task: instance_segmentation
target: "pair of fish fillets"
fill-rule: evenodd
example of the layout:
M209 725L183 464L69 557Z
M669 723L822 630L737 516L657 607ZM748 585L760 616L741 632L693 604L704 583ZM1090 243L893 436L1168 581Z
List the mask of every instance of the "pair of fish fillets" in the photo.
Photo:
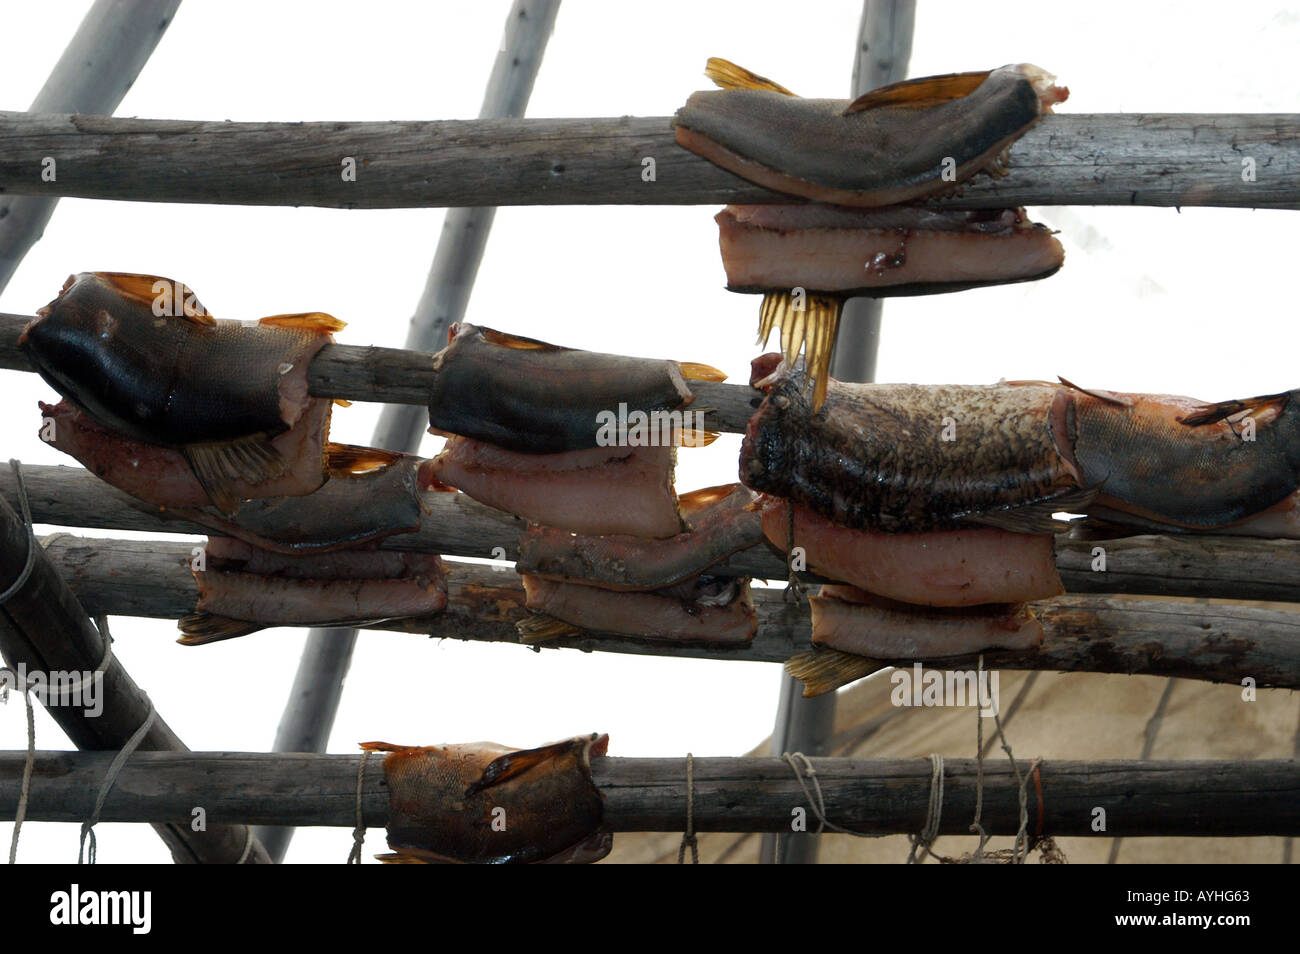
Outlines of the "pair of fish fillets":
M342 323L323 313L280 315L250 323L212 318L186 286L159 277L118 273L84 273L70 278L59 294L24 331L19 343L37 371L65 396L58 405L42 405L41 437L156 513L197 523L215 531L201 559L193 562L200 597L194 614L181 620L182 642L196 644L242 635L267 625L333 623L435 613L446 605L446 584L438 556L378 552L380 540L419 528L424 494L437 488L427 463L409 455L328 442L332 401L309 395L308 366Z
M690 380L720 380L723 375L708 366L572 350L469 325L453 327L450 345L434 359L438 372L430 403L431 431L449 436L445 449L432 463L432 475L479 501L527 520L517 567L523 578L527 607L537 614L519 625L526 640L537 641L584 630L642 638L730 644L749 642L757 630L747 580L708 574L707 569L727 555L762 539L757 515L746 510L754 495L738 485L703 490L677 497L672 479L677 445L706 445L712 438L681 413L695 401Z
M1180 397L1085 390L1067 382L1019 381L987 386L869 385L830 381L822 408L813 412L802 371L770 353L754 361L752 382L766 393L741 445L740 474L746 485L764 494L763 519L767 539L787 553L800 546L810 569L838 582L811 599L814 645L891 661L1033 646L1044 636L1028 603L1063 593L1053 554L1054 513L1080 513L1119 527L1147 530L1295 536L1300 467L1300 391L1208 404Z
M765 295L760 311L760 345L780 326L784 356L791 363L805 349L814 409L821 405L842 304L847 298L932 294L1048 277L1060 268L1065 253L1048 229L1030 222L1022 208L962 211L912 203L952 193L977 174L1003 175L1009 147L1069 95L1047 72L1028 64L910 80L875 89L852 101L800 98L775 82L714 57L705 72L721 89L693 94L674 119L678 144L762 187L810 201L801 204L727 207L716 218L729 289Z

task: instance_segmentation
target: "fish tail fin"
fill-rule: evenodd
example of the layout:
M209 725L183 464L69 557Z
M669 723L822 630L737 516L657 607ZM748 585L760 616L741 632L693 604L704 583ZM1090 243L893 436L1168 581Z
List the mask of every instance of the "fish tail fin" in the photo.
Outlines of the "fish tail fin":
M982 84L990 75L989 71L976 71L917 78L886 85L867 92L853 100L842 113L846 115L886 106L896 106L920 108L929 107L967 96Z
M182 635L176 642L186 646L197 646L239 637L267 628L260 624L202 612L196 612L183 617L177 622Z
M533 748L509 752L497 757L485 767L479 778L469 786L465 792L467 798L481 791L506 782L571 751L574 745L573 740L566 740Z
M412 854L401 852L389 852L375 855L374 858L384 864L428 864L429 862L424 859Z
M727 375L719 369L706 364L694 362L676 362L684 378L691 380L700 380L714 382L721 382L727 380Z
M342 331L346 326L346 322L328 314L319 312L282 314L264 317L258 320L258 324L270 327L278 327L314 331L322 333L332 333Z
M376 752L403 752L418 747L395 744L379 741L357 743L362 750Z
M357 445L329 442L326 446L325 453L328 469L332 475L360 474L384 469L398 462L404 457L403 453L377 448Z
M782 291L765 293L760 309L759 346L765 345L775 327L781 327L783 356L788 366L793 367L801 351L805 354L807 369L805 392L812 391L812 409L815 414L824 402L829 378L829 368L844 300L836 296L808 293L799 288L799 293Z
M804 683L803 697L808 698L835 690L883 668L876 660L836 650L814 649L791 656L784 664L785 671L792 677Z
M515 624L522 643L529 645L545 642L553 639L580 634L581 630L573 625L543 613L535 612Z
M748 70L721 57L710 57L706 64L705 75L721 89L747 89L766 90L794 97L792 92L774 81Z
M710 445L720 437L720 432L712 431L696 427L684 426L677 431L677 443L684 447L705 447ZM701 415L713 409L707 408L698 408L697 410Z
M238 508L241 497L235 488L237 483L260 484L282 476L288 467L286 461L265 436L258 434L227 441L186 444L182 449L194 474L214 504L227 516L232 516Z

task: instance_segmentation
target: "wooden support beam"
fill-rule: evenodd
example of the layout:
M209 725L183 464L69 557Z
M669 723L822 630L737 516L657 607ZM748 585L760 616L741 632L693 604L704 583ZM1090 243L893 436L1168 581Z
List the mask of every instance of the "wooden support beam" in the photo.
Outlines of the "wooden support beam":
M171 22L181 0L96 0L86 15L30 107L32 113L67 113L111 115L136 79ZM41 191L27 195L0 195L0 293L4 290L26 253L41 237L58 201L57 195Z
M755 186L676 145L670 117L371 122L267 123L144 119L0 112L0 190L13 194L165 202L322 207L356 209L474 206L618 204L660 205L797 202ZM1249 208L1300 208L1300 114L1076 114L1062 113L1047 116L1012 147L1006 179L979 178L943 204L957 208L1064 205L1218 206ZM58 161L58 180L46 183L39 175L46 155ZM1256 159L1257 181L1242 181L1242 157ZM656 181L642 180L643 160L656 159ZM341 173L347 157L356 161L356 181L345 181Z
M1300 764L1293 760L1224 761L1046 760L1038 766L1044 794L1041 834L1053 836L1274 836L1300 834ZM128 762L103 807L104 821L187 823L195 806L204 806L209 822L351 828L355 824L356 780L360 755L206 752L202 753L142 753ZM811 758L831 822L871 835L918 832L927 816L931 774L930 759ZM695 826L701 832L789 831L793 807L804 807L812 830L817 822L788 763L776 758L695 758L693 770ZM681 831L686 808L683 758L593 758L593 777L605 799L604 827L611 831ZM40 752L33 778L28 817L35 821L76 822L87 790L102 774L111 756L106 753ZM992 835L1014 835L1019 827L1018 787L1007 760L986 761L981 822ZM946 759L940 834L968 834L976 796L976 764L974 759ZM366 765L361 800L363 822L369 827L383 827L388 821L388 798L379 758ZM0 818L13 818L21 776L23 753L0 752ZM1038 803L1030 790L1028 831L1039 831ZM1096 807L1106 808L1106 831L1092 830Z
M1080 594L1031 603L1046 632L1044 643L1031 650L985 652L986 669L1081 671L1172 676L1238 684L1248 676L1260 687L1300 688L1300 613L1293 610ZM191 545L151 541L84 539L64 535L48 543L47 554L90 613L177 618L194 609L198 591L189 568ZM512 568L448 560L449 608L437 616L385 622L369 628L415 633L441 638L519 643L515 623L527 615L522 585ZM679 657L781 662L812 647L807 605L787 603L779 590L756 587L753 595L760 626L753 642L743 647L687 646L615 635L587 634L548 641L542 647ZM930 668L974 670L975 655L928 660ZM914 660L877 660L878 666L911 666ZM243 638L272 638L262 633Z
M32 568L26 581L0 608L0 648L10 668L24 667L28 674L42 673L48 681L57 673L88 673L96 671L105 655L104 640L44 549L37 547L32 553ZM107 750L110 760L148 719L153 705L116 657L111 658L98 687L103 709L92 716L87 708L70 705L48 705L47 711L79 749ZM206 831L194 832L188 823L160 823L156 829L178 863L234 863L242 858L251 863L268 863L270 858L244 825L211 824ZM28 559L29 536L24 522L6 502L0 499L0 589L17 583ZM185 745L163 719L157 715L136 751L185 751ZM103 773L80 789L75 809L82 821L90 816Z
M1057 565L1068 592L1217 598L1300 603L1300 541L1184 534L1146 535L1099 541L1076 539L1067 531L1056 539ZM110 486L79 467L33 465L24 468L34 522L59 526L166 533L208 534L204 527L168 515ZM512 515L481 504L463 494L433 493L424 498L429 511L419 531L387 538L383 548L487 559L498 546L513 561L525 523ZM787 573L784 557L764 543L740 552L712 570L718 574L784 581ZM11 471L0 467L0 495L16 504L18 492ZM1105 550L1106 571L1093 571L1097 546ZM807 573L804 578L814 583L819 578Z

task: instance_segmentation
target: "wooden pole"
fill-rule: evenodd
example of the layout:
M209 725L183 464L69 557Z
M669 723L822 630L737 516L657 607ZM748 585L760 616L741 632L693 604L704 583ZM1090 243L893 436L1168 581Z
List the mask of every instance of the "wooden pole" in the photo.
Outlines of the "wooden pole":
M410 323L405 349L426 352L438 350L445 344L449 325L462 319L496 212L492 207L450 209L445 216L442 232L423 294ZM324 751L330 735L357 638L356 628L313 629L309 632L273 747L275 751ZM559 8L559 0L515 0L507 17L504 42L496 57L480 113L480 119L518 118L524 114ZM427 425L427 412L421 407L404 404L386 404L377 425L373 445L387 449L416 452ZM276 828L258 832L277 862L283 860L293 829Z
M0 190L10 193L158 202L326 207L356 209L474 206L624 204L650 205L782 203L798 200L759 188L676 145L670 117L371 122L264 123L137 119L0 112ZM1011 207L1029 205L1117 205L1300 208L1300 114L1064 114L1048 115L1010 149L1010 174L1004 179L979 178L943 204L955 208ZM58 160L58 181L43 183L38 172L46 155ZM641 179L643 158L656 159L656 182ZM1256 180L1243 182L1242 158L1255 158ZM348 158L356 161L355 181L342 176Z
M865 0L857 38L849 97L856 98L869 90L905 79L910 58L915 18L915 0ZM772 756L798 751L811 755L827 755L826 744L833 732L836 694L829 692L809 699L802 695L802 685L787 673L782 674L776 722L772 737ZM869 382L874 380L879 345L882 299L854 298L845 303L834 345L830 374L839 381ZM817 837L795 838L789 834L763 835L759 856L762 863L815 864L819 845Z
M105 655L104 640L42 547L31 552L32 568L26 581L0 608L0 649L12 670L24 669L31 680L37 672L50 681L58 674L82 674L97 671ZM145 724L153 706L116 657L112 657L95 689L99 703L90 707L47 703L47 711L79 749L106 750L109 760ZM215 824L197 833L187 824L160 823L154 827L178 863L234 863L242 858L251 863L269 863L269 856L244 825ZM0 500L0 586L9 587L18 581L28 560L28 528L6 501ZM157 716L136 751L185 751L185 745L161 717ZM74 811L82 822L89 817L103 776L102 772L80 788Z
M1096 595L1063 596L1030 604L1045 629L1045 642L1031 650L985 652L986 669L1081 671L1172 676L1238 684L1248 677L1259 687L1300 688L1300 614L1294 610ZM198 591L190 571L191 544L155 541L84 539L62 535L48 543L47 553L89 613L176 618L194 609ZM514 570L504 567L447 560L449 606L441 615L382 623L368 628L424 634L432 637L519 643L515 623L526 617L523 588ZM542 647L693 658L780 662L812 648L807 606L784 602L781 590L755 587L753 593L759 632L750 645L739 647L692 646L606 634L587 634L548 641ZM928 659L929 668L975 670L976 655ZM912 665L914 660L881 659L875 666ZM244 638L275 638L266 633Z
M1028 793L1029 835L1117 837L1160 836L1272 836L1300 834L1300 764L1293 760L1212 761L1046 760L1038 765L1043 792L1041 826L1035 788ZM205 808L209 822L351 828L355 823L358 754L272 753L150 753L129 760L101 812L105 821L187 824L196 805ZM927 816L931 775L930 759L812 758L828 819L837 825L870 834L912 833L923 828ZM789 831L795 808L802 808L813 831L818 822L789 764L774 758L696 758L693 766L696 830L720 832ZM600 757L592 760L593 778L605 798L604 829L612 831L679 831L684 810L684 759ZM109 753L39 752L27 816L34 821L76 822L88 787L103 775ZM982 825L993 835L1013 835L1019 828L1018 788L1008 762L985 762ZM976 794L976 762L971 758L944 761L944 796L940 834L968 835ZM388 800L380 759L368 760L361 795L362 820L367 827L383 827L388 822ZM0 818L13 818L24 753L0 752ZM1105 831L1092 828L1098 806L1107 810Z
M1189 534L1144 535L1106 540L1075 539L1069 530L1056 537L1056 563L1068 592L1300 602L1300 541ZM79 467L34 465L23 468L35 522L59 526L166 533L209 534L206 528L171 516L114 488ZM483 558L499 546L510 561L517 557L518 541L527 524L512 515L478 503L464 494L430 493L423 499L428 510L418 531L387 538L382 548ZM783 556L764 542L737 553L711 570L714 574L780 580L788 576ZM10 470L0 467L0 494L16 504L18 491ZM1105 552L1105 571L1092 569L1100 565L1097 548ZM819 576L803 573L805 581L820 582Z
M95 0L29 109L34 113L66 113L112 115L135 80L173 19L181 0ZM25 195L0 195L0 291L2 293L28 251L40 239L58 201L57 194L38 188ZM49 185L42 176L44 164L26 170L38 185Z

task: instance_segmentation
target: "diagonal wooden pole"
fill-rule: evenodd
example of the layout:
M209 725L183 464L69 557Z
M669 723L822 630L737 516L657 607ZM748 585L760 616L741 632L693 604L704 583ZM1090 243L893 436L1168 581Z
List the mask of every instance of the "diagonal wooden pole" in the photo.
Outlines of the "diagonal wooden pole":
M872 89L905 78L910 57L915 14L915 0L866 0L863 8L854 63L851 94L854 98ZM779 757L786 752L802 752L810 756L826 755L835 720L835 692L808 699L802 696L802 683L782 672L777 716L772 736L772 755ZM846 303L841 319L831 366L831 376L843 381L868 382L874 380L881 320L881 299L853 298ZM818 860L819 838L779 834L764 834L760 848L760 863L813 864Z
M406 341L408 350L437 351L445 344L448 327L463 318L492 225L495 207L448 209L423 295L411 320ZM356 629L312 629L308 635L286 708L276 733L275 752L322 752L327 746L357 638ZM480 114L481 119L517 118L524 115L559 8L559 0L515 0L508 15L504 40L491 73ZM383 409L373 443L383 448L412 452L417 450L427 422L427 413L422 407L389 404ZM270 827L258 831L276 861L282 860L294 832L290 827Z
M112 115L156 47L180 4L180 0L96 0L29 108L31 112ZM0 293L5 288L28 251L40 239L58 201L57 195L0 195ZM29 176L40 182L43 166L32 166ZM54 153L56 175L59 155Z
M186 746L162 718L154 713L152 703L117 659L106 652L105 639L35 538L29 535L29 524L0 498L0 588L12 591L0 607L0 649L9 668L35 685L69 684L63 677L102 671L102 676L88 676L92 698L83 693L74 700L91 705L68 704L70 700L57 693L42 699L48 712L80 750L120 750L144 726L149 725L135 751L187 752ZM189 824L166 823L154 826L178 863L267 863L271 859L244 825L214 824L195 832ZM81 821L89 820L103 774L92 787L82 787L77 810Z

